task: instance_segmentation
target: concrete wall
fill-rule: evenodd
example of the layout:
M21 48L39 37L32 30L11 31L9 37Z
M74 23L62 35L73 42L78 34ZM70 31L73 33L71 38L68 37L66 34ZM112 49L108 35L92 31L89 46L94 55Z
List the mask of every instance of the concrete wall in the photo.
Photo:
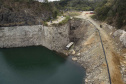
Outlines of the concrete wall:
M7 27L1 27L0 30L0 48L2 48L7 47L5 48L14 47L31 46L36 45L41 45L46 47L52 50L60 51L61 50L69 43L69 25L67 24L64 25L59 27L48 27L40 25L30 26L23 26Z

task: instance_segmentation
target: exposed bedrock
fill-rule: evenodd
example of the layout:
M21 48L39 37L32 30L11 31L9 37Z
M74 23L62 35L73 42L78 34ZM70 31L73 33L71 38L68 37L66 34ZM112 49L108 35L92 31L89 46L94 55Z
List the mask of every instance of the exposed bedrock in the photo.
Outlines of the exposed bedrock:
M65 24L65 25L58 27L48 27L40 25L32 26L23 26L7 27L1 27L0 30L0 47L2 48L19 47L26 46L41 45L46 47L52 50L60 51L61 50L69 43L69 24Z

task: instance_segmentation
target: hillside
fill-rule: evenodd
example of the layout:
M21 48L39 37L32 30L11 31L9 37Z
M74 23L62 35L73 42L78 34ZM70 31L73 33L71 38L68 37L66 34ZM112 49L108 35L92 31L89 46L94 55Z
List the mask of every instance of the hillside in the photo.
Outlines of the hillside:
M58 2L56 2L54 3L58 6L56 7L60 9L75 10L85 11L94 10L97 6L97 5L103 1L104 0L62 0Z
M100 5L99 6L95 11L96 11L96 18L103 21L106 20L108 24L110 24L114 26L115 26L120 29L121 28L126 30L126 1L124 0L106 0Z
M24 25L31 25L42 24L43 21L50 19L50 17L54 16L53 7L48 3L41 3L36 1L30 0L0 0L0 26L9 26Z

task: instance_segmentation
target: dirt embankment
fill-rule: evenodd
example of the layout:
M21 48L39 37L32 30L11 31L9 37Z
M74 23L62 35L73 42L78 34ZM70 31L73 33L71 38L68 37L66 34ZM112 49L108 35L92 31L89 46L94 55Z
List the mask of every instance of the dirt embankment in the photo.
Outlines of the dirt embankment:
M104 83L109 84L108 76L107 71L106 65L104 57L102 50L102 49L99 37L98 36L98 32L93 28L93 24L92 26L89 22L88 23L85 19L84 23L85 24L81 27L83 31L79 31L76 30L75 34L81 34L83 35L81 36L85 36L79 40L75 45L74 52L75 50L75 55L74 60L76 57L76 61L80 63L86 70L86 79L84 79L85 84L92 84L90 83L97 84ZM85 31L83 34L80 32L82 32Z
M112 40L113 40L112 44L114 44L108 47L112 47L113 45L113 49L117 52L112 53L112 54L114 58L112 59L114 59L114 63L115 65L119 65L119 70L121 70L121 72L124 83L126 83L126 64L125 59L126 61L126 55L125 57L126 53L126 50L125 45L126 47L125 42L125 31L123 34L123 30L116 30L116 28L109 25L105 23L101 24L103 25L103 28L111 39ZM114 77L115 76L117 76L115 71ZM116 78L120 78L118 77L120 76L116 77Z
M84 79L84 82L87 84L110 84L107 68L107 67L104 54L99 35L98 31L95 28L95 27L99 29L105 50L106 54L106 57L108 62L109 68L112 84L124 84L120 70L120 62L119 58L121 57L120 55L119 48L116 44L115 41L104 28L103 26L102 30L99 26L100 24L95 21L94 21L88 16L85 17L83 13L79 17L83 19L83 26L80 27L82 28L77 27L80 29L75 28L74 32L72 32L73 37L75 38L81 35L80 39L76 42L74 49L70 50L75 53L71 53L74 54L73 60L77 61L78 62L85 68L86 68L86 79Z

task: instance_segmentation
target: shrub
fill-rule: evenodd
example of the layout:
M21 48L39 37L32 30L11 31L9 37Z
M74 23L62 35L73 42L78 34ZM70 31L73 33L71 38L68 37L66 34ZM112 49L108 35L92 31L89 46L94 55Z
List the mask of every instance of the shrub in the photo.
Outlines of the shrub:
M51 24L55 26L60 26L65 24L70 20L70 16L66 16L66 18L57 24L53 23L55 24Z
M70 16L66 16L66 18L57 25L62 25L66 23L70 20Z

